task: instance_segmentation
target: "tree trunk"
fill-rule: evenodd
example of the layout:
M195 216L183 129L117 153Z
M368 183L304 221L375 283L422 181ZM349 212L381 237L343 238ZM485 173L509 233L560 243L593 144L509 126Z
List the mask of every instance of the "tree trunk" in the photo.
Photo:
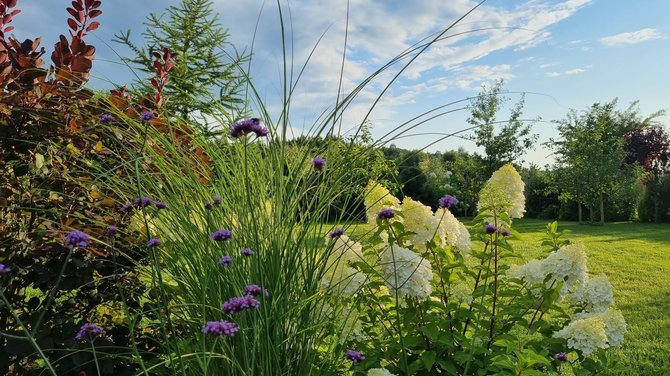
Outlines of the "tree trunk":
M603 226L605 222L604 207L604 201L603 196L604 195L600 194L600 222Z
M591 223L595 222L594 211L594 206L595 205L591 204L589 206L589 222Z
M581 224L583 220L582 215L582 206L581 202L578 202L578 222Z
M652 196L654 208L654 223L660 223L660 196L657 192L652 195Z

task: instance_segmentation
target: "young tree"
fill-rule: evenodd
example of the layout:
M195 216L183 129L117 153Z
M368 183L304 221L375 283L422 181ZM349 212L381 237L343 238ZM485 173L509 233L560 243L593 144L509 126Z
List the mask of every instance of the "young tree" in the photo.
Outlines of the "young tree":
M488 176L505 164L517 162L526 151L532 147L538 136L531 133L531 125L525 125L521 119L524 103L524 96L512 107L511 112L507 120L497 121L498 114L509 99L507 96L502 95L504 80L498 80L491 88L485 89L475 98L470 103L471 115L467 123L477 127L471 139L480 147L484 148L484 155L481 157L485 166L485 174ZM500 123L504 124L496 133L495 126Z
M166 47L171 51L179 55L176 64L170 73L170 81L164 93L171 101L164 106L185 119L197 113L210 114L220 104L227 108L232 108L242 102L239 92L245 76L238 73L240 64L247 58L238 54L230 55L226 52L231 46L227 41L229 35L218 22L217 17L212 8L213 0L182 0L180 4L169 6L163 15L150 14L144 24L146 28L143 34L145 46L135 44L131 39L130 30L115 35L115 42L128 46L133 52L135 56L122 59L138 70L149 74L153 72L153 60L152 53ZM144 92L152 91L145 79L134 83L134 89Z

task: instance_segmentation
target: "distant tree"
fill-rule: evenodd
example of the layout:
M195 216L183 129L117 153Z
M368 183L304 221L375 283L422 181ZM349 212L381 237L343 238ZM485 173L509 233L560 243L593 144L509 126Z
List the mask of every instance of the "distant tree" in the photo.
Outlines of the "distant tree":
M451 185L454 189L453 193L460 201L458 208L462 208L464 216L472 215L476 207L479 192L490 175L486 174L485 166L480 157L466 152L462 148L455 154L454 160L447 163L450 174L450 179Z
M586 205L590 211L590 220L594 221L594 213L599 205L600 222L604 224L605 218L604 202L607 197L615 197L617 192L630 186L636 177L633 166L625 163L626 155L624 148L624 135L641 125L646 124L657 114L645 119L640 117L636 102L624 111L617 110L617 99L605 104L596 103L583 113L571 110L565 119L558 122L559 140L549 140L548 145L554 150L557 158L557 168L561 177L559 181L562 200L575 200L579 205L579 220L582 221L581 205Z
M662 217L661 208L665 195L662 189L666 185L661 183L662 178L670 172L670 136L660 124L653 124L648 126L638 127L626 134L624 147L627 153L626 162L639 164L646 173L642 181L646 191L642 198L648 198L653 207L652 213L654 222L659 223ZM642 210L644 212L641 216L646 215L646 211ZM645 200L640 204L643 205Z
M244 80L244 76L237 73L240 65L246 58L238 54L230 55L225 51L233 49L227 41L229 35L218 22L218 16L212 9L213 0L182 0L179 5L172 5L167 8L165 13L159 16L151 12L144 23L146 30L142 33L145 45L137 45L131 40L130 30L116 34L113 41L128 46L133 52L135 56L123 58L132 68L150 74L153 70L153 60L152 53L166 47L174 53L180 54L170 74L170 81L165 91L165 96L171 98L165 107L185 119L197 113L204 114L211 114L217 103L229 109L242 103L239 91ZM134 89L144 93L152 90L144 79L134 83Z
M488 176L505 164L517 162L524 153L533 146L538 136L531 133L531 125L525 125L521 119L524 103L524 96L512 107L508 120L498 121L497 117L509 98L502 94L504 80L498 80L492 87L485 89L475 98L470 103L471 114L467 122L476 127L471 138L479 147L483 147L484 154L481 158L484 164L486 176ZM500 123L504 125L496 132L495 126Z

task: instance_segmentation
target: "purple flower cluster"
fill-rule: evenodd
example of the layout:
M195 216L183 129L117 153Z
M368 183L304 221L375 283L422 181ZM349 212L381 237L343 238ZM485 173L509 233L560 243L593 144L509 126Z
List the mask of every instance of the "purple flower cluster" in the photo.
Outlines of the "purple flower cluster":
M102 123L106 123L110 122L114 120L114 118L111 114L107 113L103 113L99 118L99 121Z
M84 323L78 332L75 337L76 340L81 341L87 339L93 339L98 336L101 336L105 334L105 332L102 328L97 325L93 323Z
M257 308L260 306L260 302L251 295L246 295L241 297L235 297L222 304L221 308L224 313L229 314L234 314L243 310L251 308Z
M147 247L151 248L159 246L163 243L162 242L159 238L155 237L153 238L151 238L146 244Z
M155 201L154 204L158 209L165 209L167 208L167 204L165 202L161 201Z
M241 250L241 255L247 257L248 257L254 254L254 251L252 249L248 248L245 248Z
M1 262L0 265L0 277L5 276L3 275L7 274L11 272L11 269L3 264Z
M455 206L459 203L459 200L457 199L453 196L449 195L445 195L438 200L438 204L440 208L447 208Z
M140 117L143 122L146 122L151 120L155 117L153 113L145 110L141 112Z
M566 353L564 352L560 352L554 355L554 359L555 359L561 362L566 362L568 361L568 357Z
M342 228L336 228L329 233L329 238L332 239L338 238L344 234L345 230Z
M76 230L68 233L65 238L65 243L68 248L73 249L76 247L84 247L88 246L91 242L90 236L81 231Z
M154 203L152 199L148 197L145 196L138 199L135 199L133 202L133 207L136 208L141 208L146 207Z
M497 232L498 230L497 226L496 226L492 224L486 224L484 227L484 231L488 234L493 234Z
M211 211L213 208L212 203L210 201L206 201L204 205L204 208L209 211Z
M501 228L500 230L499 228L499 233L504 237L508 237L512 235L510 230L508 229Z
M268 290L254 284L250 284L252 285L247 285L243 291L242 292L244 296L260 296L261 294L265 297L269 297L269 293Z
M217 195L216 195L214 196L213 197L213 201L214 205L218 205L217 206L221 204L221 197Z
M218 262L219 264L220 265L224 267L228 267L229 265L233 260L233 259L230 255L226 255L221 258L220 258Z
M210 235L210 239L217 241L227 241L232 239L232 233L230 230L226 229L222 229L214 232Z
M322 171L326 166L326 161L324 158L320 157L314 157L312 161L313 168L319 171Z
M362 355L362 353L351 349L347 349L345 353L345 358L350 360L354 363L352 364L357 364L365 360L365 356Z
M251 118L249 119L241 120L233 124L231 128L228 133L231 137L235 138L239 138L246 135L250 133L254 133L258 137L263 137L267 136L269 132L267 128L261 125L260 119L256 118Z
M239 327L235 324L227 321L222 320L220 321L210 321L205 324L202 329L202 333L209 334L216 336L222 336L224 335L233 337L235 333L239 331Z
M382 208L377 214L377 218L381 220L387 220L393 218L395 215L395 213L393 209L389 208Z
M132 201L134 202L123 205L120 210L122 212L127 212L134 208L138 209L147 207L153 204L159 209L167 209L167 204L162 201L155 201L148 197L145 196L134 200Z
M118 232L119 228L118 226L111 225L109 226L108 226L106 230L105 235L109 237L112 237Z

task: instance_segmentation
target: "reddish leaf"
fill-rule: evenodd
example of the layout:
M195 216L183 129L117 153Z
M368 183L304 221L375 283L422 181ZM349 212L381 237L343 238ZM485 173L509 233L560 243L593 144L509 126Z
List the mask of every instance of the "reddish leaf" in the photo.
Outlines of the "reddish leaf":
M100 25L100 23L96 21L93 21L86 29L86 31L89 32L97 29Z
M157 88L158 87L158 83L156 79L154 78L153 77L150 81L152 85L153 86Z
M5 28L4 32L9 32L15 29L14 28L13 26L7 26L9 27Z
M160 59L161 57L161 55L157 52L153 51L155 52L152 52L152 54L156 59Z
M78 26L75 20L69 18L67 21L68 24L70 28L74 31L76 31L78 27Z
M72 5L74 9L79 10L83 10L83 7L79 1L72 1Z
M87 8L91 6L93 1L94 0L85 0L85 4Z
M17 14L21 13L21 10L20 9L16 9L14 10L10 13L9 13L12 17L17 15Z
M98 0L96 0L92 2L91 8L96 8L100 7L100 6L102 2Z
M93 10L89 12L89 16L90 18L94 18L102 14L102 11L98 10Z
M17 2L17 0L10 0L6 1L6 4L8 8L12 8L16 6Z
M66 7L66 11L76 19L80 21L79 16L79 12L72 8L68 7L67 9Z

